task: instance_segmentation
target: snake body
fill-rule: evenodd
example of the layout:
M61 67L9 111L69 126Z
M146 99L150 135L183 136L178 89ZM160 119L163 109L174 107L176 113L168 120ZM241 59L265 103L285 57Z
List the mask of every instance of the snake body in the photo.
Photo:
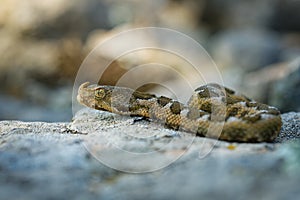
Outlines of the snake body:
M274 107L254 101L243 95L238 94L234 91L218 84L212 83L197 88L187 104L187 106L175 100L162 96L158 97L152 94L135 91L131 89L123 87L90 84L86 82L79 87L77 98L80 103L91 108L102 110L123 115L138 116L152 119L163 123L169 128L182 130L196 134L200 136L213 138L233 142L271 142L278 136L282 124L279 110Z

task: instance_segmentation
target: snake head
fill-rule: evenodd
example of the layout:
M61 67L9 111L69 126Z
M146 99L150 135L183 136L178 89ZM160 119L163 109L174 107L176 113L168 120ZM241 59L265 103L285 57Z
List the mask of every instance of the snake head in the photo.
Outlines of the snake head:
M110 87L108 86L101 86L94 84L89 85L91 84L88 82L86 82L81 85L80 86L78 90L77 101L86 106L100 110L103 110L112 112L111 105L111 95L112 91Z
M129 110L133 101L138 97L141 96L140 93L134 91L134 90L127 88L112 86L91 84L88 82L81 84L78 90L77 100L82 104L89 107L99 110L109 111L109 112L126 114Z

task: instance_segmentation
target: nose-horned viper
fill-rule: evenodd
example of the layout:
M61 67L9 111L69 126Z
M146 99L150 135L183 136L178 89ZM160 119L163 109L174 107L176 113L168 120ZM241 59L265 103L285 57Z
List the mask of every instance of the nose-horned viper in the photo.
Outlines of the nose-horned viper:
M174 129L178 129L194 133L200 136L215 138L222 140L240 142L272 142L278 135L282 125L280 113L277 108L260 103L238 94L232 90L217 84L208 84L197 88L186 105L172 99L162 96L158 97L152 94L139 92L128 88L111 86L90 85L88 82L83 84L79 87L77 99L80 103L92 108L124 115L137 116L154 119L163 123L168 127ZM221 129L214 129L214 127L221 127Z

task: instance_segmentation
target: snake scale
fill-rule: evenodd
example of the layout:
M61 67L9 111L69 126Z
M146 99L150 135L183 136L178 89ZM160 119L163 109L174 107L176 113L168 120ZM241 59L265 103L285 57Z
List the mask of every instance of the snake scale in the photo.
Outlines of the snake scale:
M122 87L91 84L87 82L81 85L78 90L77 100L84 105L98 110L102 110L123 115L138 116L151 119L162 122L168 127L176 130L180 129L188 132L195 133L200 136L233 142L272 142L278 135L282 125L280 113L277 108L257 102L237 93L230 89L215 83L211 83L197 88L189 100L189 102L185 105L175 100L162 96L158 97L152 94L145 93Z

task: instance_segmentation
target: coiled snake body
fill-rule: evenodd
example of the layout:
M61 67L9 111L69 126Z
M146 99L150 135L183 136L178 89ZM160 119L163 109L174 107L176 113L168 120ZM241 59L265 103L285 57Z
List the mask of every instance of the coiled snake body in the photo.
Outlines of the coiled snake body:
M77 98L80 103L94 109L102 110L123 115L138 116L149 118L162 122L168 127L174 129L178 129L194 133L200 136L235 142L270 142L274 140L279 133L282 124L280 114L277 108L256 102L242 95L238 95L232 90L217 84L209 84L202 86L195 90L187 105L163 96L158 97L152 94L135 91L131 89L122 87L110 86L91 85L87 82L82 84L79 88Z

